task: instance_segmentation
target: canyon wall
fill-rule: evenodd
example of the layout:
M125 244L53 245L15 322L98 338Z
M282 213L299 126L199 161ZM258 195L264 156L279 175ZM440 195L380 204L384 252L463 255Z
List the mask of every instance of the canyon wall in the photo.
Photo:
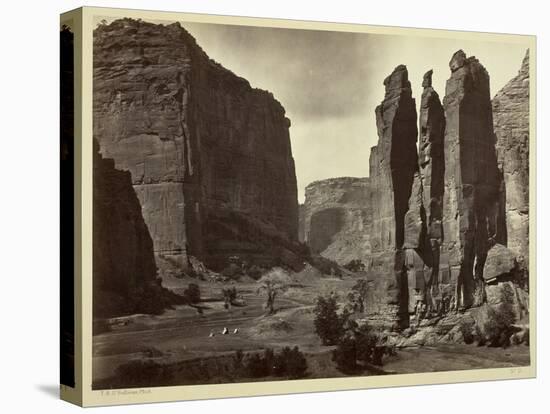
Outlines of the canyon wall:
M113 160L104 158L99 154L99 146L94 139L93 196L93 209L94 213L93 228L93 310L94 316L109 316L130 313L134 310L131 303L137 300L138 292L149 284L155 283L157 273L152 240L141 213L142 208L133 187L130 172L117 170Z
M372 215L369 202L370 195L369 178L340 177L313 182L306 187L302 226L304 242L308 244L312 253L321 255L343 265L353 260L360 260L366 263L370 254L371 219Z
M502 175L503 183L501 188L502 218L505 223L505 240L509 249L515 253L524 269L528 269L529 259L529 120L529 52L527 52L517 76L505 85L495 96L492 101L493 119L499 169Z
M164 26L128 19L123 19L99 26L94 32L94 135L99 142L101 154L114 160L117 169L129 171L158 257L167 258L185 270L191 256L195 256L214 269L223 269L229 257L237 255L252 261L268 263L298 250L298 211L296 177L289 136L290 123L281 104L269 92L252 88L249 83L210 59L195 42L194 38L177 23Z

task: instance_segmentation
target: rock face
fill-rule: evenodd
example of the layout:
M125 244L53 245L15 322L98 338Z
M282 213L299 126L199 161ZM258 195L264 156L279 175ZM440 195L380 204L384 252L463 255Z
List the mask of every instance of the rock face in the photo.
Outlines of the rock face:
M488 252L483 271L483 277L487 283L497 282L509 280L513 280L518 267L518 265L515 253L501 244L494 244Z
M440 247L443 239L442 224L442 217L445 167L444 150L445 116L443 107L438 94L432 86L432 69L424 75L422 84L423 88L419 117L419 163L421 186L421 202L424 213L423 219L423 233L418 244L421 249L421 254L427 267L424 275L425 285L426 302L432 307L436 306L435 302L442 297L441 285L442 281L439 274L440 258ZM413 186L413 195L415 192L415 186Z
M445 147L445 187L443 201L443 250L441 266L450 268L450 283L456 286L456 307L478 305L483 301L482 282L483 267L491 242L497 239L497 226L499 182L494 141L492 109L491 105L488 73L475 57L468 57L460 50L453 55L450 62L451 76L447 82L444 106L446 123L444 143Z
M300 242L303 243L305 242L305 205L300 203L299 208L299 224L298 237Z
M503 215L506 224L504 238L509 249L515 253L525 269L528 269L529 253L529 113L529 52L527 51L519 73L495 95L492 102L494 130L496 137L496 143L499 168L503 179L501 199Z
M128 171L142 208L143 216L151 234L156 254L176 262L184 269L188 264L190 256L195 256L214 269L223 269L229 256L238 255L252 261L269 261L296 248L298 237L298 210L296 177L289 136L290 123L281 104L269 92L252 88L248 82L208 58L189 33L177 23L165 26L127 19L122 19L98 27L94 32L94 132L104 156L114 159L116 168Z
M366 263L370 253L370 228L371 224L370 195L369 178L340 177L313 182L306 187L305 198L303 209L303 226L304 240L310 247L311 252L333 260L343 266L356 258Z
M373 294L368 302L368 311L375 319L378 315L380 322L403 327L408 325L408 298L407 275L404 271L405 257L402 250L405 240L405 216L409 210L409 200L411 196L414 178L418 178L417 147L417 114L406 67L400 64L384 81L385 89L384 101L376 108L376 119L379 139L377 146L372 148L369 163L370 167L372 219L372 232L371 237L372 259L369 268L374 276L370 283ZM407 223L414 223L417 212L410 214ZM415 237L407 235L407 239Z
M128 303L136 300L136 293L148 284L155 282L157 272L152 240L141 213L142 209L133 187L130 172L117 170L113 160L101 157L98 146L94 139L93 195L93 268L94 316L110 316L125 313Z

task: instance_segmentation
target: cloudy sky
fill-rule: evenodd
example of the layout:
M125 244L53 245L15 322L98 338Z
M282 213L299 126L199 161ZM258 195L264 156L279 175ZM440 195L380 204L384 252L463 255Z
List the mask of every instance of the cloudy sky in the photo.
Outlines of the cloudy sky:
M409 77L418 106L420 102L422 77L427 70L433 69L433 85L442 98L450 72L448 62L455 51L462 48L468 56L475 55L487 69L491 77L492 96L507 82L516 75L525 54L525 47L513 44L405 36L273 28L181 22L182 26L190 32L208 55L238 75L244 77L255 87L270 90L285 108L292 124L290 132L298 182L299 200L303 202L305 186L315 180L341 176L367 176L370 149L377 141L374 110L384 96L383 80L398 64L405 64L409 71Z
M298 182L299 200L303 202L305 186L314 180L342 176L367 176L370 149L377 141L374 111L384 96L383 80L398 64L405 64L408 68L414 96L419 106L423 74L430 69L434 70L433 85L443 99L446 81L450 73L448 63L455 50L463 49L468 56L475 55L487 69L491 77L491 95L495 93L518 72L526 49L517 44L489 43L403 36L236 26L198 23L181 23L194 36L209 56L249 81L255 87L270 90L286 109L287 115L292 121L290 132Z

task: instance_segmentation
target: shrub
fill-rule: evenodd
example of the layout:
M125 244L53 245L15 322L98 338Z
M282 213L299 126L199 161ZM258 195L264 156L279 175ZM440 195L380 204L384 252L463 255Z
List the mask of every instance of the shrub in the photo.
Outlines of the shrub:
M315 317L314 319L315 331L322 341L323 345L335 345L338 341L343 333L340 324L339 317L337 312L338 308L335 297L331 296L328 297L318 296L314 311Z
M239 349L235 353L234 357L233 358L233 367L234 371L238 376L243 374L243 372L245 368L244 359L244 355L243 351Z
M357 272L364 271L365 269L365 265L361 260L357 259L353 259L343 266L343 267L352 272Z
M301 378L305 376L307 369L307 362L304 355L296 345L294 348L286 347L282 349L280 353L275 356L273 362L273 373L278 376L286 376L291 379Z
M257 378L264 377L268 375L268 368L266 364L266 360L260 356L261 355L256 353L249 356L246 361L246 373L248 377Z
M184 291L183 295L186 301L191 304L195 304L200 302L201 300L201 296L200 289L198 285L194 283L190 283L186 289Z
M315 316L314 321L315 331L322 341L323 345L336 345L344 333L344 325L349 318L349 312L344 312L342 317L337 314L338 306L334 294L327 297L320 296L318 297L314 311Z
M351 296L355 302L354 303L354 309L357 309L358 312L363 313L365 310L367 300L368 290L368 284L367 279L359 279L352 288Z
M336 349L333 352L332 359L336 364L338 369L344 373L348 374L352 374L358 372L357 357L357 344L356 339L350 336L346 336L341 338Z
M306 375L307 367L307 360L303 354L296 345L294 348L287 347L283 348L280 352L276 353L270 348L265 349L263 354L257 353L249 354L245 359L241 351L237 351L234 360L234 366L238 375L242 374L247 377L258 378L264 377L272 375L294 379L301 378Z
M331 260L321 256L316 255L311 257L310 261L312 266L318 269L322 273L327 275L331 275L340 277L342 274L341 270L338 264Z
M116 377L122 379L127 386L151 386L154 384L170 382L174 376L168 367L151 360L133 360L121 365L115 369L115 373Z
M378 365L382 364L381 358L383 354L381 356L377 350L378 349L385 350L385 347L378 347L379 340L379 336L377 332L373 330L373 328L366 324L356 330L355 335L357 351L357 359L361 361Z
M260 279L263 273L262 268L256 265L252 265L251 267L247 269L247 275L253 279L256 280Z
M349 374L359 373L364 367L368 363L381 366L383 363L383 356L386 354L392 355L395 353L394 349L385 344L381 344L380 336L378 332L368 325L365 324L360 327L355 326L355 328L346 330L345 335L338 341L338 346L333 352L333 360L336 364L338 369L344 373Z
M223 269L221 273L225 278L234 280L238 280L242 275L242 267L235 263L230 263L228 266Z
M228 309L229 305L233 303L237 297L237 291L236 287L231 287L233 288L222 288L222 294L224 302L224 303Z
M500 304L497 308L488 308L487 319L483 325L486 341L489 345L494 347L501 346L506 347L510 345L510 337L514 332L513 325L515 321L515 314L512 305L506 302Z

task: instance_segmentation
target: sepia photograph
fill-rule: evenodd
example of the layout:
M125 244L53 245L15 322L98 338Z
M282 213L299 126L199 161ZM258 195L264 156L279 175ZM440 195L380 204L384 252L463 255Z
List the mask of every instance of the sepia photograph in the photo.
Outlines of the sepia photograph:
M427 373L530 366L530 106L530 50L524 43L459 37L388 34L106 16L93 16L93 251L92 264L93 296L92 390L98 390ZM61 37L72 41L71 26L62 27Z

